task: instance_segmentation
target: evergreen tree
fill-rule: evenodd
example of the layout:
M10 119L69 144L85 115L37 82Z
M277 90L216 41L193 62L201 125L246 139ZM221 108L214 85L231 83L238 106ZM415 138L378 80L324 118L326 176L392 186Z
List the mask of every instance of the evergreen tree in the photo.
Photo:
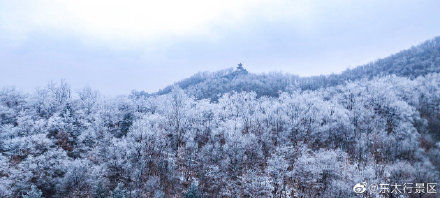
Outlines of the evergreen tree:
M192 183L189 189L185 192L184 197L187 198L201 198L201 193L200 193L198 188L196 184L194 183Z

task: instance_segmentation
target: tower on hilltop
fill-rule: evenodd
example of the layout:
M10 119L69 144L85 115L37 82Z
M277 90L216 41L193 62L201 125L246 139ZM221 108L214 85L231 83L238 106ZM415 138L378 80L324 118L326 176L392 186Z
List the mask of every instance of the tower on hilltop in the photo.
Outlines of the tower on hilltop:
M242 63L239 63L237 67L236 68L237 72L243 73L247 74L249 72L244 68Z

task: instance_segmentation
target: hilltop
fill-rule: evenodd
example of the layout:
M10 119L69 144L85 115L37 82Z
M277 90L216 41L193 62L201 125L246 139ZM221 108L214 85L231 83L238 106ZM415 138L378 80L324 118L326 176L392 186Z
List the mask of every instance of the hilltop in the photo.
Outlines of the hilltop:
M297 75L275 72L263 74L255 74L237 69L231 68L215 72L201 72L168 86L152 95L161 95L169 93L173 87L177 86L183 89L187 94L199 99L207 98L216 100L222 95L226 93L246 91L252 91L256 92L258 96L277 96L281 92L298 89L303 90L315 90L320 88L333 86L342 84L348 81L353 81L365 78L369 79L390 75L394 75L413 79L419 76L423 76L429 73L433 73L440 72L440 37L436 37L421 44L399 52L391 56L374 61L364 65L358 66L353 69L348 69L339 74L324 75L309 77L301 77Z

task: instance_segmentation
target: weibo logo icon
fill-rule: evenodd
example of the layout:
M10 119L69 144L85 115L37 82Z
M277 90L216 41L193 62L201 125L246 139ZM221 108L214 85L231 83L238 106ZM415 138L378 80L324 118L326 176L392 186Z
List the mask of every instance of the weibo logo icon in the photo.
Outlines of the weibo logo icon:
M366 191L367 187L367 183L365 182L361 183L356 184L353 188L353 191L358 194L364 193Z

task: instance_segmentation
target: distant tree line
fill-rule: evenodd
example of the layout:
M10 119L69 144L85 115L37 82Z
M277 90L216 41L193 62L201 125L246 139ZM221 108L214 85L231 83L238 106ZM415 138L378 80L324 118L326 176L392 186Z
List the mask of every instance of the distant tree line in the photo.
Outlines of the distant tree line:
M216 100L224 94L228 93L246 91L255 91L258 97L263 96L271 96L278 97L280 92L292 91L292 89L307 90L314 90L322 88L340 85L350 81L356 81L364 78L369 79L376 77L382 77L388 75L393 75L407 77L411 79L431 73L440 73L440 37L437 37L418 46L405 50L386 58L380 59L365 65L359 66L353 69L348 69L340 74L336 74L307 77L300 77L295 75L279 73L257 74L253 74L241 69L228 69L217 72L202 72L181 81L171 86L165 88L154 94L160 95L169 93L175 85L183 89L190 95L200 99L206 98ZM139 94L142 92L135 92Z

